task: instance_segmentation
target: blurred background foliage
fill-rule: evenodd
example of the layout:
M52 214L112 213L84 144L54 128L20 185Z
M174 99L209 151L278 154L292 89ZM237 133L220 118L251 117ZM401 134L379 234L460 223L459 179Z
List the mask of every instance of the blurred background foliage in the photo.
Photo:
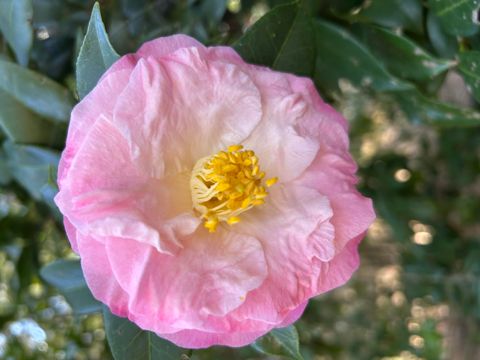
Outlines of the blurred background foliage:
M351 149L359 164L360 191L373 198L378 216L361 247L362 266L347 285L313 300L296 326L304 359L480 359L480 49L479 0L305 0L301 2L238 0L100 0L102 15L112 46L120 55L134 51L146 40L174 33L186 33L209 45L233 45L246 60L313 78L322 96L344 114L351 124ZM62 282L60 274L78 275L75 260L65 262L69 267L39 269L57 259L75 259L66 239L60 217L53 203L57 162L64 143L69 114L77 99L75 68L94 2L89 0L0 0L0 359L111 359L99 306L85 294L81 277L74 285ZM256 350L293 356L270 337L249 348L231 349L218 347L182 355L184 359L255 359L270 358Z

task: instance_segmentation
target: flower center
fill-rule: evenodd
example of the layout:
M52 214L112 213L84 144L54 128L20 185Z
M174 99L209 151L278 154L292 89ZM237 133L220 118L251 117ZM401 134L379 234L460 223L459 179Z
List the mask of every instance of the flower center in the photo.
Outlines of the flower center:
M211 232L215 232L219 222L223 221L230 225L237 224L240 220L239 215L255 206L263 205L268 194L266 188L275 184L279 178L274 177L264 181L265 172L261 171L258 162L258 158L252 150L243 150L243 145L233 145L228 147L228 151L221 151L216 154L199 159L193 169L190 181L191 193L194 209L199 212L201 217L205 219L204 226Z

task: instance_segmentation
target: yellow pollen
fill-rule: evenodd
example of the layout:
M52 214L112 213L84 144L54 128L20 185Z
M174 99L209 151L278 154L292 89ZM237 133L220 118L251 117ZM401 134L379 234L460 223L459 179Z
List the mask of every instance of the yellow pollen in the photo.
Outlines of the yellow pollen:
M204 220L204 226L211 232L215 232L219 224L223 222L229 225L233 225L241 221L239 215L253 207L263 205L268 194L265 188L273 186L278 181L277 177L265 180L265 172L261 171L258 158L252 150L244 150L243 145L230 145L226 151L221 151L216 154L198 160L193 169L190 182L192 200L194 208Z

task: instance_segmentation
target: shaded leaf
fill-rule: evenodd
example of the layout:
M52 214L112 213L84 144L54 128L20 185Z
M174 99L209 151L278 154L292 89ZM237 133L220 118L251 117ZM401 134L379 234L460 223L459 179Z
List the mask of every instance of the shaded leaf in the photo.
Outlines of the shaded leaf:
M143 330L127 319L116 316L111 313L108 308L104 306L103 309L104 321L107 338L110 348L115 360L150 359L175 360L179 360L183 354L188 354L188 350L182 349L163 339L151 332Z
M51 143L53 134L50 130L51 124L38 116L25 107L14 98L4 91L0 89L0 127L11 140L15 142L47 145Z
M51 285L57 288L65 297L71 306L75 314L87 314L101 311L101 303L94 299L85 281L79 260L72 260L60 259L45 266L39 271L42 278Z
M5 185L9 183L11 179L10 173L9 169L7 165L7 159L4 152L3 148L0 148L0 185Z
M3 146L7 159L7 163L9 171L13 178L27 190L34 199L39 200L44 200L45 188L54 186L51 182L52 173L56 174L60 154L54 151L35 146L14 144L9 141L5 141Z
M234 47L244 60L251 63L268 66L276 70L294 73L294 74L311 76L313 74L315 65L315 48L313 30L311 22L304 9L297 2L279 6L266 14L259 20L235 43Z
M429 0L428 3L433 12L438 16L441 24L447 33L454 35L469 36L477 33L479 28L478 19L478 9L480 6L480 0Z
M26 66L28 63L30 50L33 43L33 36L32 21L33 13L32 0L0 0L0 30L9 44L12 48L18 61L22 66Z
M101 16L98 1L94 6L91 15L86 34L80 49L76 64L77 91L81 99L92 90L102 75L119 57L110 43Z
M436 58L429 54L423 49L406 37L395 33L392 31L376 27L365 26L367 27L362 27L364 39L365 39L373 53L383 61L389 71L402 78L421 81L422 80L428 80L442 73L455 65L455 62Z
M433 12L429 12L427 16L426 26L429 38L432 45L437 54L443 57L448 58L454 58L456 54L458 47L458 43L456 37L445 32L442 27L438 18Z
M343 79L347 80L355 86L368 86L379 91L389 91L404 90L412 87L411 85L400 80L388 73L384 67L369 51L364 45L359 42L343 29L330 23L323 21L315 21L314 26L316 40L317 54L315 74L314 78L315 82L318 87L327 91L333 91L339 89L339 81Z
M469 89L476 100L480 102L480 51L468 51L459 54L459 58L460 62L458 68L462 74L467 84Z
M67 122L69 118L74 102L69 91L58 83L36 72L21 67L8 61L0 60L0 89L7 93L23 105L39 115L56 121Z
M422 23L422 5L420 0L373 0L371 1L365 2L360 11L349 17L352 20L366 22L370 22L387 27L394 28L404 28L419 33L423 32Z
M274 329L266 335L256 341L252 346L253 348L262 353L269 355L277 355L286 356L289 358L297 360L304 360L299 350L299 343L298 332L294 326L290 326L285 328Z

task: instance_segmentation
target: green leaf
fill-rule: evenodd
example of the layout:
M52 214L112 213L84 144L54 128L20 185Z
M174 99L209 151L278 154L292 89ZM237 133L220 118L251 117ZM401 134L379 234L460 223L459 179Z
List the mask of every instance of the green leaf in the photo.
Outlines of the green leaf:
M112 314L107 307L103 306L104 321L107 338L114 360L152 359L171 360L179 360L183 354L188 354L188 350L182 349L165 340L160 338L152 332L143 330L125 318L118 317Z
M335 91L339 89L339 81L343 80L347 80L356 87L370 87L379 91L393 91L409 89L411 85L400 80L388 73L384 67L368 50L364 45L359 42L343 29L337 26L324 21L315 21L314 26L316 40L317 54L315 74L314 78L317 86L326 91Z
M285 356L295 360L304 360L299 350L299 339L297 330L293 325L285 328L275 329L256 341L252 346L253 348L262 353L269 355L276 355Z
M52 187L51 180L52 172L56 174L60 154L51 150L41 148L35 146L14 144L9 141L5 141L3 146L7 159L7 164L13 178L25 188L29 192L31 196L37 200L44 200L44 187Z
M370 22L387 27L394 28L404 28L419 33L423 32L422 23L422 5L420 0L373 0L371 1L365 2L360 11L349 17L349 19L364 22Z
M438 59L429 54L423 49L406 37L397 34L391 31L377 27L366 26L361 28L363 31L363 35L370 48L375 55L383 61L389 71L402 78L420 81L424 80L428 80L442 73L455 65L455 62L448 60Z
M396 100L400 105L400 110L404 112L406 116L411 122L418 123L422 123L444 127L465 127L480 126L480 113L471 109L455 107L455 106L426 97L416 89L408 91L395 93L392 94Z
M48 145L52 143L54 134L50 131L52 124L44 120L24 106L6 92L0 89L0 127L12 141L21 143L38 144Z
M42 278L51 285L57 288L65 297L71 306L75 314L82 315L101 311L101 303L94 299L85 281L79 260L73 260L60 259L45 266L39 271Z
M437 16L430 11L427 16L426 26L427 26L428 37L429 37L431 44L438 55L447 58L455 58L458 48L458 42L455 36L446 33L443 29Z
M38 73L21 67L8 61L0 60L0 89L37 114L46 118L61 122L67 122L69 118L74 102L69 91L65 88L54 81Z
M433 12L438 16L441 24L447 33L452 35L469 36L477 33L479 28L478 19L478 10L480 6L480 0L429 0L428 3Z
M11 180L10 172L8 167L7 164L7 159L4 152L3 148L0 148L0 185L4 185L8 184Z
M251 63L268 66L276 70L294 73L294 74L310 76L313 74L315 65L315 48L313 30L311 21L305 11L297 1L293 3L279 6L270 11L259 20L235 43L234 47L244 60Z
M32 21L33 13L32 0L0 0L0 30L9 44L12 48L18 61L22 66L26 66L28 63L30 50L33 43L33 36Z
M469 89L477 101L480 102L480 51L468 51L459 54L459 58L460 62L458 68L462 74L467 84Z
M94 6L91 15L86 34L79 52L76 64L76 69L77 91L81 99L90 92L95 86L102 75L119 57L119 56L113 48L110 42L101 17L98 1Z

